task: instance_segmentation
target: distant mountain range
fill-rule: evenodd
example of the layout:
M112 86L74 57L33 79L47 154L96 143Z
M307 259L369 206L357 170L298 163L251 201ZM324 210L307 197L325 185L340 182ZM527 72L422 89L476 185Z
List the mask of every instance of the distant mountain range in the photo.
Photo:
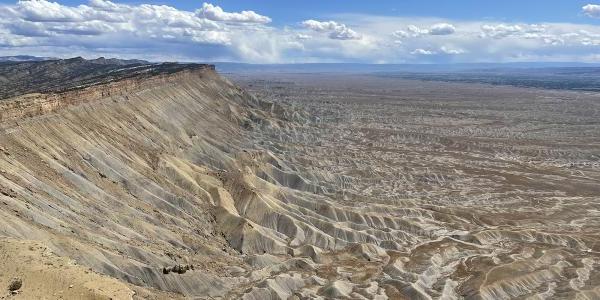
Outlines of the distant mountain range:
M58 58L46 57L40 57L25 55L18 55L16 56L0 56L0 62L20 62L37 61L41 61L57 59Z
M219 73L228 74L293 73L369 74L379 76L432 81L440 81L474 83L555 89L600 91L600 64L564 62L480 63L440 64L373 64L339 63L275 64L254 64L219 62L214 64ZM126 60L102 57L90 60L79 57L68 59L62 59L22 55L14 56L0 57L0 82L7 82L10 77L14 86L5 83L4 88L0 87L0 96L6 97L18 92L49 89L61 85L53 79L58 74L69 74L73 76L70 84L77 84L93 82L99 73L105 73L110 70L114 71L125 66L131 67L140 66L151 69L156 63L140 60ZM39 80L26 83L17 80L21 76L27 76ZM31 72L40 75L31 77ZM182 63L170 63L177 66Z
M549 62L489 63L468 63L446 64L368 64L346 63L318 63L296 64L252 64L238 63L219 62L215 63L217 70L223 73L332 73L368 73L391 72L425 73L438 72L462 72L467 71L498 70L517 69L521 70L532 69L565 68L600 68L600 64L564 62Z
M227 74L293 73L298 74L306 73L343 74L369 74L374 76L415 80L473 83L552 89L588 91L596 92L600 90L600 64L574 63L549 63L538 62L534 63L475 63L453 64L350 64L342 63L324 64L320 63L308 64L259 65L236 63L215 63L217 71Z
M512 69L524 70L529 69L568 68L578 68L583 71L587 68L600 68L600 63L558 62L524 62L502 63L467 63L445 64L374 64L352 63L309 63L287 64L258 64L223 62L207 62L215 65L218 71L225 73L258 73L262 72L269 73L364 73L397 72L425 73L434 72L492 71ZM59 58L47 57L41 57L26 55L19 55L15 56L0 56L0 62L21 62L55 60L59 60ZM96 63L119 64L147 64L151 62L143 60L129 60L99 57L101 58L88 60Z
M35 62L46 61L59 60L63 61L76 60L85 60L81 57L76 57L68 59L63 59L52 57L43 57L24 55L19 55L15 56L0 56L0 62ZM150 64L150 62L144 60L132 59L128 60L122 59L100 57L96 59L87 60L88 62L98 64L124 65L133 64Z

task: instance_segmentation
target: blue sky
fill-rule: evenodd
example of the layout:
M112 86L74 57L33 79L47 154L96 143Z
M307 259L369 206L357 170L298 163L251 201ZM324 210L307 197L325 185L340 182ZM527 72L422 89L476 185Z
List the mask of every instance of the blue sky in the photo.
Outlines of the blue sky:
M600 62L600 0L511 0L381 1L325 0L289 1L278 0L256 1L227 0L206 2L186 1L112 1L102 0L14 1L0 0L0 55L27 54L64 57L79 55L87 57L104 56L158 60L229 61L261 63L337 62L394 63L508 62L517 61L563 61Z
M462 20L479 20L486 19L503 21L534 22L571 22L594 23L599 24L600 22L586 17L581 13L581 8L591 1L563 0L458 0L441 0L433 1L429 0L375 1L322 0L288 1L275 0L265 1L225 1L213 1L212 3L233 11L245 10L250 8L259 12L273 17L274 21L280 24L292 23L307 19L318 17L322 18L342 13L349 13L394 16L439 17ZM171 4L184 9L194 9L194 2L190 1L177 4L170 0Z
M319 0L289 1L279 0L249 1L238 0L210 1L228 11L254 10L259 13L272 17L274 24L283 25L317 17L326 17L343 13L369 14L376 15L426 17L431 16L463 20L480 20L484 19L514 22L558 22L591 23L600 24L600 20L595 20L584 16L581 12L581 7L592 2L588 0L581 1L575 0L457 0L440 0L434 1L428 0L377 1ZM140 4L147 3L168 5L184 10L192 11L201 6L202 1L117 1L126 4ZM69 1L58 1L62 4L73 6L87 3L87 1ZM7 0L0 0L3 4L13 4L17 1Z

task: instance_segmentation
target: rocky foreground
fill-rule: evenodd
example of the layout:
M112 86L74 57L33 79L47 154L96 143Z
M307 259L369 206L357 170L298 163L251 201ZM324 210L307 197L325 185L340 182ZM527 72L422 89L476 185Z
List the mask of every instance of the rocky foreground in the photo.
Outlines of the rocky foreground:
M378 102L342 101L315 88L312 95L319 99L295 109L296 101L265 101L273 95L257 88L258 99L219 75L208 65L142 65L143 71L121 76L90 76L90 80L62 90L52 86L0 101L0 286L8 297L125 299L130 298L271 299L461 299L566 298L595 299L600 298L599 175L597 170L564 169L561 164L537 167L523 161L534 156L529 139L516 152L490 150L507 131L460 131L474 125L451 118L435 105L426 109L450 118L455 138L444 137L448 132L434 126L417 134L412 127L433 115L411 113L423 107L413 103L406 107L379 94ZM548 154L588 161L594 158L597 144ZM485 137L476 144L460 135ZM311 89L302 86L293 91L298 95ZM378 87L360 92L370 96ZM598 115L583 116L582 124Z

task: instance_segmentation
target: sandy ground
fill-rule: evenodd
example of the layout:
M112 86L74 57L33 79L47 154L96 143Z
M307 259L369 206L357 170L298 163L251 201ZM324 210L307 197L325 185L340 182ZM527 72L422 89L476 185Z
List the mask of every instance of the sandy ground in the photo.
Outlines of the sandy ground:
M78 265L71 259L59 257L50 251L48 247L40 242L2 238L0 242L0 284L3 289L2 299L133 299L135 292L128 285L113 278L93 272L89 268ZM22 280L22 287L18 289L16 294L9 293L7 288L9 284L15 277Z

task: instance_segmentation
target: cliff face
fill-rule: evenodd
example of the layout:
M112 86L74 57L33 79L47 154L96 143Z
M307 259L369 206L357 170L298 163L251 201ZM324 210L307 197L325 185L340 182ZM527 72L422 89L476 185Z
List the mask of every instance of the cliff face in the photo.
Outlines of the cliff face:
M154 86L172 84L194 75L201 78L203 74L214 73L214 65L172 66L173 67L152 66L143 66L143 70L137 67L133 74L122 74L118 76L97 76L94 81L74 81L78 84L85 84L74 87L65 86L48 88L57 92L42 94L38 93L19 96L12 98L0 100L0 122L9 121L15 121L24 118L42 115L68 106L95 101L108 97L117 95L126 96L129 91L145 90Z
M80 89L86 86L102 84L134 77L141 78L167 74L185 70L208 68L215 70L213 65L194 64L164 63L159 64L138 60L125 60L100 58L88 60L78 57L77 58L22 62L0 62L0 100L28 93L52 93L61 92L71 89Z
M105 84L53 94L32 94L0 102L1 129L0 136L0 236L41 241L57 254L74 259L80 264L129 283L196 296L224 295L243 279L227 280L221 275L228 274L229 266L242 266L242 262L215 224L215 211L219 197L231 198L223 187L224 172L239 169L236 157L243 147L251 146L249 130L256 119L269 116L260 107L261 103L219 76L209 66L147 76L136 76ZM195 267L184 274L163 274L163 268L180 265Z

